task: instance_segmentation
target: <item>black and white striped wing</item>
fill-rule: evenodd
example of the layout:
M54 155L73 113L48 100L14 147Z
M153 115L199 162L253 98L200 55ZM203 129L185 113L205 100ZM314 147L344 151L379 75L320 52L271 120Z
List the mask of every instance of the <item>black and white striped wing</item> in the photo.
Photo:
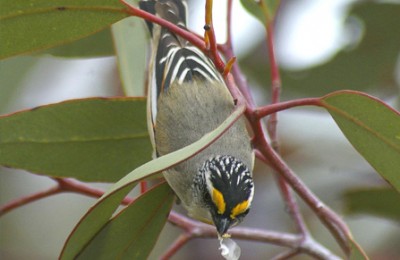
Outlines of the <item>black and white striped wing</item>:
M191 81L195 78L199 80L223 82L223 79L209 58L204 55L204 53L184 39L170 32L168 29L149 23L148 26L151 31L153 39L153 48L156 48L155 57L153 54L152 61L151 76L149 80L149 98L151 114L151 118L154 126L157 110L157 99L162 92L168 91L168 89L173 82L181 83ZM178 0L161 0L153 1L143 1L139 4L141 8L173 23L186 30L186 2Z

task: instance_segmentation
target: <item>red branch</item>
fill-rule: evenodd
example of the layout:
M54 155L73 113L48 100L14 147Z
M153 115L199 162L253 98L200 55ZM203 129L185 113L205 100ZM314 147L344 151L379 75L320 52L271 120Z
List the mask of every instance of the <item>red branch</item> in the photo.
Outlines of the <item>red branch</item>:
M319 98L306 98L302 99L298 99L284 102L280 102L278 103L265 106L256 108L252 112L255 119L260 119L264 117L275 113L279 111L286 110L290 108L298 107L303 106L322 106L321 99Z
M73 179L65 178L53 178L57 183L56 185L46 190L24 196L10 202L0 207L0 216L1 216L17 208L44 198L54 195L67 192L71 192L95 198L101 197L104 193L104 191L87 185L87 184L77 181ZM133 201L132 199L127 197L121 203L126 205Z
M198 48L204 52L207 52L208 50L205 45L204 40L200 38L196 35L191 32L188 31L181 28L170 22L145 11L144 11L133 6L129 3L124 0L120 0L121 3L125 5L128 9L128 11L131 15L142 18L150 22L152 22L158 24L163 27L167 28L172 32L180 36L189 41Z
M292 248L320 259L336 259L334 255L328 250L314 240L304 241L300 236L281 232L265 231L249 228L238 228L231 229L230 234L236 238L254 241L265 242L290 248ZM173 255L189 241L194 238L217 238L215 227L191 219L175 212L171 211L168 218L170 223L183 229L184 233L173 243L163 256L162 259L168 259ZM105 193L103 190L97 189L78 181L70 179L54 179L59 184L53 187L48 190L33 194L15 201L24 201L21 203L5 211L3 206L1 212L4 214L15 208L45 197L64 192L72 192L77 193L91 197L99 198ZM132 203L134 199L127 196L121 203L125 205Z
M205 37L209 42L209 56L213 61L214 64L218 70L222 73L224 73L225 69L225 64L222 60L220 56L218 51L216 39L213 22L212 15L212 11L213 1L211 0L206 0L205 15L205 24L206 22L205 29Z
M46 190L40 191L36 193L28 195L28 196L21 197L12 201L11 201L0 207L0 216L1 216L19 207L21 207L28 204L33 202L59 193L62 192L59 187L60 186L56 186L50 188Z

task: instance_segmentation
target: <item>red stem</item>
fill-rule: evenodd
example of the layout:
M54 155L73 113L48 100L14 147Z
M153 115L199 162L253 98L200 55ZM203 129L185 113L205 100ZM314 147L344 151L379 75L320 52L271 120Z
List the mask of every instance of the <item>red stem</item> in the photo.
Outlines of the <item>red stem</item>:
M1 216L17 208L27 204L53 195L65 192L71 192L95 198L99 198L104 194L103 190L91 187L86 184L72 179L62 178L53 178L57 183L57 185L46 190L24 196L10 202L0 208L0 216ZM120 203L126 205L132 202L134 199L127 197Z
M270 164L290 185L296 192L316 214L323 224L328 228L344 251L349 255L350 249L348 239L351 237L350 232L347 226L340 217L335 214L332 210L321 202L317 197L294 173L274 150L265 140L265 138L259 137L259 132L262 131L260 123L256 129L255 139L254 144L271 164Z
M140 193L142 194L146 192L148 190L147 181L144 180L140 182Z
M241 239L254 241L265 242L294 249L295 249L299 252L302 252L312 256L318 259L339 259L328 250L311 238L304 240L302 236L287 233L268 231L251 228L235 227L228 232L236 239ZM217 238L215 227L191 219L172 211L169 216L169 221L173 224L185 230L186 234L184 238L179 238L169 250L174 250L178 247L181 247L191 239L196 237L207 238ZM169 251L168 256L173 256Z
M249 108L253 108L255 107L255 103L253 97L251 96L251 92L246 80L241 71L239 66L237 62L235 62L232 66L231 71L235 84L235 88L238 88L245 99ZM226 59L229 60L233 57L234 57L233 53L232 46L224 44L219 46L220 49Z
M191 32L188 31L181 28L170 22L163 19L152 14L137 8L133 6L129 3L124 0L120 0L121 3L125 5L128 9L128 12L132 15L138 17L140 17L146 20L157 24L168 29L172 32L191 42L191 43L204 52L207 52L208 50L205 45L204 40L199 37Z
M279 68L276 60L274 46L274 36L273 23L271 22L266 25L267 37L268 55L269 59L272 84L271 88L272 96L271 104L275 104L279 103L280 97L281 85L281 81L280 77ZM279 145L277 139L277 135L276 131L277 125L277 113L272 113L269 117L267 127L268 132L272 142L272 147L277 151Z
M31 194L14 200L0 207L0 216L1 216L17 208L33 202L49 196L57 194L64 191L59 187L61 186L57 185L46 190Z
M64 178L60 179L55 179L59 184L60 188L62 191L67 192L72 192L84 195L95 198L97 198L101 197L104 193L104 191L100 189L94 188L84 183L75 180L73 179ZM133 199L128 197L126 197L121 203L125 205L131 203Z
M264 117L275 113L279 111L285 110L291 108L302 106L322 106L321 99L319 98L305 98L303 99L299 99L282 102L261 107L259 107L253 110L253 117L256 119L260 119Z
M225 45L232 47L232 10L233 2L232 0L228 0L227 3L227 30L226 34L227 39L226 40Z
M189 233L184 232L175 240L173 244L170 245L170 246L160 258L160 259L165 260L171 259L172 256L188 242L192 238Z
M271 89L272 100L271 105L279 104L280 99L281 85L281 81L278 63L277 62L275 52L274 37L275 39L274 30L274 25L271 19L267 19L266 22L267 44L268 48L268 55L269 59L272 84ZM290 214L296 225L297 231L303 235L303 239L307 239L309 237L309 233L293 193L291 189L288 184L282 176L276 174L276 176L280 191L289 211ZM279 145L277 131L278 114L274 112L269 115L267 126L267 130L271 139L271 145L273 150L279 153ZM266 6L263 6L264 10L268 10ZM264 2L261 2L261 5L264 5Z
M210 55L209 55L217 69L218 69L221 74L225 71L225 64L221 58L218 49L215 33L214 26L213 27L212 11L213 1L211 0L206 0L206 4L205 11L206 12L205 19L206 25L208 26L208 30L206 30L206 33L208 37L210 50L209 48Z

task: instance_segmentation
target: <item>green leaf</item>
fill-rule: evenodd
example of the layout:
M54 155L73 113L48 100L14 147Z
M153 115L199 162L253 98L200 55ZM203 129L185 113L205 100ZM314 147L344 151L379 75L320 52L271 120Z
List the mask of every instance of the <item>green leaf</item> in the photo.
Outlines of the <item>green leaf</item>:
M326 96L321 100L323 106L327 109L346 137L355 148L370 164L377 172L400 192L400 114L396 111L377 99L362 93L349 91L340 91Z
M121 189L111 194L103 195L97 203L89 209L85 216L81 219L77 225L70 234L64 247L59 258L60 260L64 260L75 259L90 241L101 229L108 221L112 214L117 208L120 204L124 197L132 190L136 183L134 182L130 184Z
M383 217L397 221L400 221L400 194L393 189L387 188L382 188L376 189L363 189L353 190L347 191L344 195L345 209L348 214L369 214L378 216Z
M193 156L210 144L226 131L245 111L245 106L240 106L218 127L213 131L207 134L194 143L174 152L155 159L139 167L127 175L119 181L105 194L97 202L86 214L80 221L68 238L61 253L60 259L73 259L83 250L85 246L98 232L108 221L111 216L127 193L133 188L136 183L144 178L149 177Z
M121 81L125 94L129 96L145 96L145 88L146 62L147 54L146 50L149 42L147 41L148 35L145 29L143 22L138 19L132 17L123 20L113 25L112 30L115 46Z
M116 181L136 167L151 159L152 149L147 130L146 117L146 103L144 98L91 98L89 99L75 100L39 107L34 109L0 117L0 165L23 169L40 174L56 177L71 177L86 181L104 181L109 182Z
M255 17L265 26L266 26L268 21L273 21L277 11L278 11L280 0L262 0L258 1L254 0L240 0L241 3L245 9Z
M115 55L113 43L111 35L111 30L108 28L89 36L72 42L68 44L63 45L43 51L42 53L50 54L54 56L66 57L71 58L85 58L107 56L111 56Z
M117 0L112 1L108 0L54 0L50 1L46 0L2 0L0 11L0 32L2 40L0 42L0 58L4 58L19 54L31 52L52 47L73 41L84 37L99 31L116 22L128 16L123 5Z
M173 202L174 194L166 182L147 192L138 198L115 217L110 220L93 239L77 258L79 259L146 259L152 250L163 227L166 221Z

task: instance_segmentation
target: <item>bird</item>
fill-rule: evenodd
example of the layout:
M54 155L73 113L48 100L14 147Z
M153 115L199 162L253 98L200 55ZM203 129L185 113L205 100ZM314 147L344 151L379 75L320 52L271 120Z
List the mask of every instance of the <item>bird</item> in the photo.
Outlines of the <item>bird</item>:
M234 100L227 87L223 77L218 71L211 60L198 48L182 37L159 25L146 21L147 26L150 32L152 49L149 61L147 89L148 126L156 157L165 155L191 144L216 128L232 113L236 105ZM222 237L228 236L228 230L242 222L250 209L254 194L254 182L252 176L254 164L254 154L249 133L246 127L246 119L242 116L215 142L195 156L172 167L163 172L164 177L177 196L180 202L188 212L190 217L215 226L218 235ZM141 9L168 21L187 31L187 2L182 0L143 0L138 3Z

